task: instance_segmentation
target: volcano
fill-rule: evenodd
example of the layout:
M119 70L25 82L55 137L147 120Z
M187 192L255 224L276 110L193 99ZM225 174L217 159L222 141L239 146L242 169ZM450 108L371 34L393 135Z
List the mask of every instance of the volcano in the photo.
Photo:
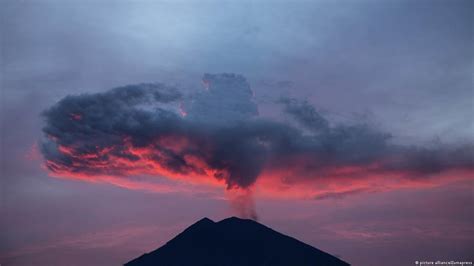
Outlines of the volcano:
M266 265L277 266L345 266L349 264L331 255L295 239L275 231L259 223L252 220L231 217L218 222L204 218L192 225L157 250L145 254L125 264L125 266L262 266Z

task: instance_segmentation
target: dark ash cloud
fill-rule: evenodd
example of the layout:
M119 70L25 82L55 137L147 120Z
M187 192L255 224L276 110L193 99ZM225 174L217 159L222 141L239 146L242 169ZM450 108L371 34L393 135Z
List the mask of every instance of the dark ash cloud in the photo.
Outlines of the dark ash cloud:
M284 111L291 116L302 126L316 132L319 131L326 132L329 128L329 124L328 120L318 113L314 107L306 101L300 101L296 99L288 98L281 98L279 102L285 105Z
M92 179L96 176L115 176L132 179L138 175L155 175L200 180L199 176L224 181L228 188L250 188L264 172L283 172L286 184L324 178L337 178L341 176L348 178L395 173L407 179L422 178L435 174L453 170L463 170L471 173L474 168L473 145L426 147L394 145L391 141L392 136L366 124L350 125L332 125L307 102L294 99L280 99L283 109L297 124L289 124L258 116L258 109L252 98L252 91L244 76L232 74L207 74L203 76L204 90L198 94L184 99L177 89L161 84L144 84L122 87L102 93L68 96L44 112L45 124L43 131L45 135L41 147L46 166L53 173L66 176L78 176ZM178 110L179 106L186 110L180 115Z

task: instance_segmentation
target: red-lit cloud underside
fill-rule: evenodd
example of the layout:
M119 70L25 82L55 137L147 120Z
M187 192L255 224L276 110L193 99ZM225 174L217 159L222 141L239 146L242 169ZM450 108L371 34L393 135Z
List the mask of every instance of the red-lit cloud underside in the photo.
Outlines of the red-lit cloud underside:
M187 169L180 171L172 170L161 164L159 158L165 156L156 146L178 153L193 144L189 139L175 137L163 137L156 141L153 146L135 147L126 137L119 149L134 156L134 160L127 159L122 156L116 156L113 152L117 147L107 147L97 148L93 153L80 153L74 147L58 146L58 152L73 162L69 164L62 164L58 161L46 160L44 164L52 176L74 179L91 182L103 182L129 189L139 189L160 192L191 192L216 191L226 187L231 190L252 189L258 196L281 198L312 198L316 199L335 198L366 192L377 192L405 188L428 188L456 181L474 178L474 172L468 168L453 168L430 174L421 174L408 170L387 170L384 162L389 158L384 158L377 162L364 165L342 165L321 167L316 170L308 166L314 163L314 158L310 158L300 155L296 157L288 156L285 164L277 164L269 160L264 166L255 183L246 188L235 186L228 187L226 180L230 174L226 169L213 169L202 158L188 154L183 156Z

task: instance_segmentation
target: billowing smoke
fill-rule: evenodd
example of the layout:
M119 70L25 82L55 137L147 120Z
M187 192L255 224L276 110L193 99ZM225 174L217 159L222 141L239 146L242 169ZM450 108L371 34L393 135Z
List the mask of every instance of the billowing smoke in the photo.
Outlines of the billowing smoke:
M256 209L255 202L252 191L248 189L241 190L233 191L228 195L230 200L231 206L238 215L239 217L253 220L258 221L258 217Z
M204 88L200 94L185 97L175 88L160 84L142 84L116 88L103 93L87 94L66 97L44 112L45 124L43 131L45 135L41 147L47 169L57 175L90 179L101 176L113 176L131 181L142 175L167 177L192 182L221 182L230 190L235 189L250 191L259 178L275 179L285 186L320 180L330 180L341 183L369 176L397 176L404 179L421 179L452 170L467 171L471 178L474 167L474 145L426 147L396 145L391 143L391 135L380 131L366 124L352 125L333 125L308 102L285 98L278 101L284 113L291 118L291 122L282 122L259 116L257 106L252 99L252 90L243 76L231 74L206 74L203 78ZM248 205L252 195L246 195L240 206ZM250 218L256 215L245 208Z

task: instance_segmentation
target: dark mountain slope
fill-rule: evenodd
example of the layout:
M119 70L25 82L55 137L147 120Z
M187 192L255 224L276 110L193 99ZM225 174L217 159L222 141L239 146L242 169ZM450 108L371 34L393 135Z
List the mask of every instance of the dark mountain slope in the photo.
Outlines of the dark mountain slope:
M206 217L194 224L163 246L152 252L141 256L124 265L128 266L262 266L266 265L277 266L345 266L350 265L338 259L309 245L275 231L254 221L232 217L216 223Z

